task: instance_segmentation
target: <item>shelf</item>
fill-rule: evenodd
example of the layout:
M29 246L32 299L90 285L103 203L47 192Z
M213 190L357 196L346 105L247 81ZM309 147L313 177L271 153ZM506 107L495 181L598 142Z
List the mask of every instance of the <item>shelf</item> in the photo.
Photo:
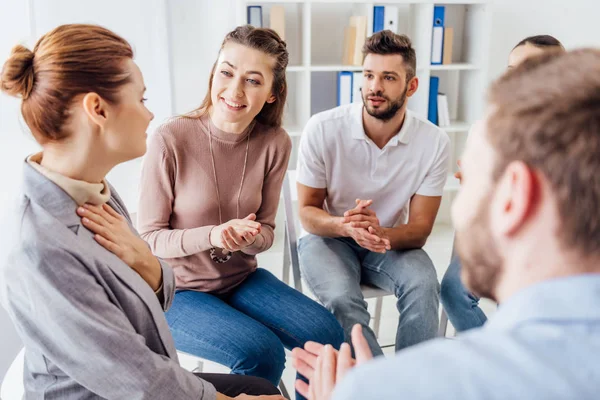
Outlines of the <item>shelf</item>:
M366 2L363 0L262 0L256 1L246 0L242 0L241 3L251 5L270 4L274 3L278 4L313 3L311 4L326 3L337 3L348 4L357 3L362 4ZM393 0L384 2L386 4L436 4L439 2L432 0ZM486 4L490 2L490 0L444 0L442 4L456 4L460 5L467 4Z
M454 177L454 173L453 175L452 173L448 175L446 183L444 189L444 191L449 191L453 192L454 191L458 191L460 188L460 181Z
M469 132L471 128L471 124L463 121L451 121L451 125L444 127L439 127L442 129L447 133L464 132Z
M479 68L477 65L469 63L452 63L454 64L438 65L431 65L423 69L434 71L450 71L454 70L458 71L465 70L478 70Z
M314 65L309 67L309 70L313 72L325 72L330 71L334 72L345 71L350 71L359 72L363 70L362 66L349 65L345 66L341 65Z

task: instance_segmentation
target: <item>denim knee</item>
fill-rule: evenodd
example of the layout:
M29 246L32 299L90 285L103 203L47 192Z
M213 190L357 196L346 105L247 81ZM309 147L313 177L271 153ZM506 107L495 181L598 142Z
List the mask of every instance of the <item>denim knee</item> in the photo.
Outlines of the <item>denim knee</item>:
M462 300L467 294L463 284L460 278L460 269L455 265L451 265L442 278L440 294L442 303L444 307L448 308Z
M283 345L275 334L261 337L256 337L252 340L253 344L242 348L238 348L237 360L232 368L232 373L261 377L266 379L276 386L278 385L285 367L285 351Z
M313 334L312 341L323 344L329 344L338 349L344 341L345 336L343 328L333 314L328 312L323 314L319 321L320 329Z
M405 288L404 293L412 292L422 295L432 296L439 299L440 291L440 285L438 281L437 275L434 270L430 271L424 269L419 274L412 276L410 281L405 284L406 290ZM397 297L400 294L396 293Z
M344 314L351 313L357 306L362 308L366 308L367 304L364 300L358 297L350 295L352 294L341 290L334 290L326 294L328 298L324 299L324 305L335 314L339 313Z

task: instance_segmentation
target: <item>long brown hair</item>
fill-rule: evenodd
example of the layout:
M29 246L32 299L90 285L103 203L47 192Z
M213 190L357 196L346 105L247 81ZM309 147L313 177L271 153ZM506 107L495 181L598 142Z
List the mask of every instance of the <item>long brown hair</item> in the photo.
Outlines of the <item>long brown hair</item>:
M234 43L258 50L274 58L275 62L274 66L272 70L274 76L273 85L271 92L276 98L275 102L271 103L266 103L256 117L257 121L267 126L280 127L283 122L283 114L288 92L286 77L286 70L289 60L289 54L285 43L274 30L265 28L256 28L250 25L239 26L239 27L227 34L221 46L221 51L227 43ZM185 115L184 117L191 118L199 118L206 114L212 105L211 92L213 79L217 64L215 62L212 68L209 81L207 94L199 107L195 110Z
M0 74L0 89L8 94L22 98L21 113L37 141L41 143L60 140L68 136L63 128L69 117L69 109L76 95L94 92L110 103L118 103L117 93L120 87L130 81L130 74L125 70L124 61L128 58L133 58L133 52L129 43L118 35L100 26L80 24L61 25L41 37L32 51L21 45L14 47Z

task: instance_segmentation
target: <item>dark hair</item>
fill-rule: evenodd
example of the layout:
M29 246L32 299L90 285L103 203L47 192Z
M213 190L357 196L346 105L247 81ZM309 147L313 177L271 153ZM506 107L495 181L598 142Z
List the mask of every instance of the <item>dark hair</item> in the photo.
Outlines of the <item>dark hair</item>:
M14 47L9 58L4 64L0 77L0 89L8 94L22 98L21 111L26 122L37 140L41 143L51 140L60 140L69 135L63 128L69 116L69 109L74 98L80 94L94 92L110 103L117 103L117 93L120 87L130 81L130 73L125 70L124 60L133 58L133 52L129 43L118 35L100 26L79 24L71 24L57 27L40 38L32 51L20 45Z
M362 50L364 57L369 54L390 55L402 55L404 63L407 67L407 82L415 76L416 72L416 53L412 45L410 38L404 34L400 35L394 33L389 30L383 30L374 34L366 40Z
M250 25L239 26L239 27L227 34L221 45L221 50L230 42L253 48L275 58L275 63L272 71L274 76L272 93L276 98L275 102L271 103L266 103L256 117L257 121L267 126L280 127L283 122L284 109L287 98L288 91L286 77L286 70L289 60L289 54L285 43L274 30L265 28L256 28ZM209 80L208 90L206 95L200 106L195 110L184 116L188 118L198 118L206 114L212 105L211 92L213 79L217 65L216 61L212 68Z
M554 37L550 35L534 35L536 36L531 36L524 39L517 44L513 49L513 50L518 47L526 44L530 44L534 46L542 48L549 47L559 47L564 50L564 47L560 41Z
M491 87L488 100L494 109L488 120L488 136L498 156L494 170L494 180L498 179L512 161L521 161L540 174L548 181L555 196L561 225L556 231L564 246L579 250L581 254L593 257L600 256L600 180L598 176L600 163L600 50L583 49L567 52L546 52L528 59L502 76Z

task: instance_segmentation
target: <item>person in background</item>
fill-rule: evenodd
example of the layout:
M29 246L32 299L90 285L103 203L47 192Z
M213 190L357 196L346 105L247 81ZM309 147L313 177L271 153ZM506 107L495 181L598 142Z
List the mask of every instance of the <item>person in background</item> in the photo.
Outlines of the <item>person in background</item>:
M257 255L268 250L274 242L275 218L291 151L291 139L281 126L287 94L286 72L288 53L285 43L275 31L246 25L236 28L226 36L210 76L208 92L199 109L185 116L175 118L159 127L151 138L142 173L138 221L141 234L156 255L163 258L174 268L178 290L166 315L177 349L229 367L233 373L263 377L275 385L279 383L285 364L285 348L295 348L310 340L339 346L343 340L343 331L336 319L322 306L284 283L265 269L257 267Z
M364 47L362 102L338 107L313 116L305 127L300 144L297 173L299 215L305 231L299 241L299 255L302 274L312 292L339 319L349 342L352 326L358 322L362 325L372 352L377 355L383 354L374 332L369 327L370 316L359 284L364 283L384 289L397 297L396 306L400 314L397 330L395 348L399 350L436 336L438 327L439 285L433 262L422 248L431 232L439 208L448 171L449 137L438 127L407 109L407 100L419 89L416 74L416 54L409 37L384 30L369 37Z
M309 343L302 349L294 349L295 366L310 379L310 386L298 381L296 388L313 400L380 399L409 399L494 400L517 399L542 400L596 400L600 391L600 364L597 359L600 348L600 191L600 181L597 176L600 166L600 49L582 49L558 54L545 53L528 59L502 76L490 87L486 117L475 125L463 156L463 183L452 207L452 218L456 227L456 247L463 264L462 275L468 290L501 303L499 309L483 327L470 330L454 340L436 339L397 353L394 357L370 360L368 346L358 325L352 333L357 360L352 359L347 344L336 354L332 347Z
M48 399L229 399L231 395L239 399L255 398L245 394L271 394L256 399L283 400L275 387L264 379L217 374L192 374L179 366L175 347L164 314L172 302L175 290L173 271L166 263L155 257L134 229L125 205L105 177L116 165L141 156L146 152L146 130L154 115L144 106L145 85L141 72L134 61L131 45L114 33L100 26L74 24L60 26L41 37L32 51L20 45L14 47L0 74L0 88L7 94L21 97L21 114L43 151L27 158L23 165L23 180L16 210L10 210L0 245L0 300L8 312L25 346L24 381L25 398Z
M479 306L479 298L474 294L465 288L460 277L461 265L459 257L455 254L441 282L441 301L450 321L457 332L462 332L477 327L481 326L486 322L487 318L485 314ZM539 35L525 38L515 46L509 55L508 62L508 70L516 67L528 58L542 53L546 51L564 52L564 46L555 38L548 35ZM462 174L460 170L454 175L457 179L462 180Z

